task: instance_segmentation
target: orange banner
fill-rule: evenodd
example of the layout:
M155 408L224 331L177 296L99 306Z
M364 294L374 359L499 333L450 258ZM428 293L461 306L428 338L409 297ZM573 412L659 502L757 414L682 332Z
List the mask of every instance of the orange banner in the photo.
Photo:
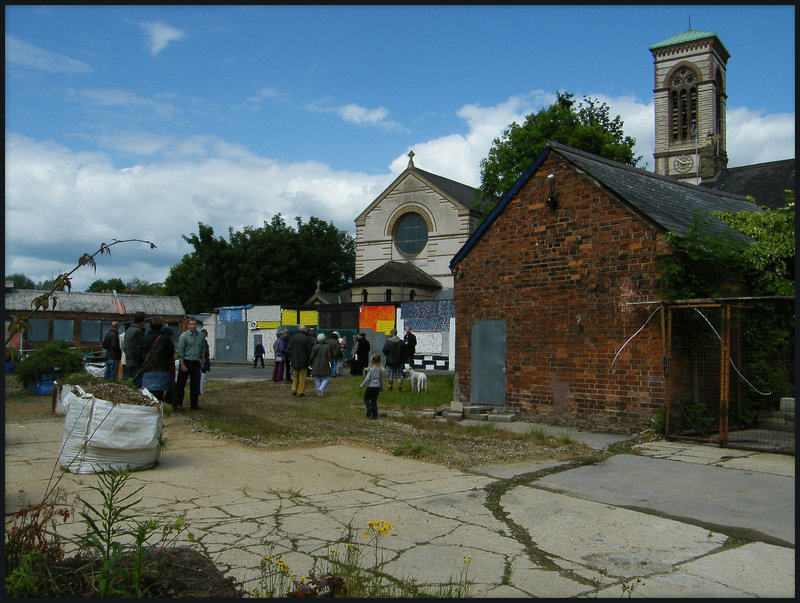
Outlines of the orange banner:
M370 329L374 332L382 332L388 335L390 330L395 327L395 306L362 306L360 310L359 329Z

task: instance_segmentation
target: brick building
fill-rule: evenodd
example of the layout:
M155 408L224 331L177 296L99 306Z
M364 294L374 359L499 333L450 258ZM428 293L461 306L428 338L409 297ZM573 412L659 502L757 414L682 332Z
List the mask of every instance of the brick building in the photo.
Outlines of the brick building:
M642 326L657 306L658 257L671 252L665 239L668 232L685 235L695 215L709 216L712 210L762 211L743 197L698 186L630 167L556 143L550 142L452 260L457 330L455 340L455 399L463 403L488 403L519 413L525 419L618 430L646 427L665 404L661 333L658 328L647 328L615 358L625 342ZM714 218L708 229L717 233L730 229Z

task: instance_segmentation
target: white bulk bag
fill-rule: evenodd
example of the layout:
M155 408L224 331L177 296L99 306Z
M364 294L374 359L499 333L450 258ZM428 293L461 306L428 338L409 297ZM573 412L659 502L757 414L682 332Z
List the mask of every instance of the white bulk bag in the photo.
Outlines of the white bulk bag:
M159 441L163 426L163 405L146 390L141 392L152 399L152 405L114 404L84 392L76 385L73 391L64 396L63 404L66 408L66 414L60 461L60 466L70 472L80 474L96 473L110 469L128 469L132 471L146 469L155 465L160 455Z

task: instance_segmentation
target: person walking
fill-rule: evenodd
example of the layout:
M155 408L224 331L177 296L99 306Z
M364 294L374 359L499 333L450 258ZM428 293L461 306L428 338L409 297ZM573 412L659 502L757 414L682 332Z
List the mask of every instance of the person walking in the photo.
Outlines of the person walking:
M265 349L261 341L258 341L255 346L254 355L254 363L253 368L255 370L260 360L261 368L265 368L264 359Z
M145 314L142 310L134 313L134 320L125 330L123 347L126 359L123 374L123 380L132 379L135 386L138 388L142 387L142 377L141 364L138 360L139 354L138 350L140 342L145 334Z
M403 371L406 354L404 342L398 337L396 329L391 329L390 333L390 337L385 343L382 350L383 355L386 357L386 365L388 377L388 389L392 391L394 378L397 378L397 390L402 392L402 385Z
M371 362L369 366L364 380L359 387L362 388L366 385L364 397L364 402L366 409L366 418L377 419L377 400L379 392L383 390L383 370L380 363L380 355L376 353L371 356Z
M317 342L313 347L309 359L316 386L316 392L319 397L323 397L328 383L331 378L332 352L333 352L332 343L326 342L324 333L317 334Z
M202 395L204 392L204 384L207 377L207 374L210 370L210 347L208 341L208 332L205 328L201 330L201 332L204 338L205 354L205 358L203 362L201 370L200 387L200 394Z
M174 370L175 348L174 344L169 336L163 333L163 322L157 318L152 318L149 323L150 327L149 332L142 337L140 341L138 362L142 373L142 386L152 393L158 400L167 402L166 398L172 387ZM183 406L178 406L172 398L171 403L175 412L180 412L184 410Z
M294 335L290 341L287 349L289 354L292 371L292 396L304 397L305 387L309 364L309 359L313 345L312 341L308 335L308 330L305 325L301 325L298 332Z
M273 344L274 360L274 366L272 380L277 383L285 383L284 376L284 366L287 362L286 353L287 344L286 339L288 334L287 331L281 331Z
M116 381L118 376L122 352L119 339L119 322L113 321L103 340L102 346L106 353L105 362L104 379L107 381Z
M333 330L329 343L331 350L331 362L330 377L333 378L338 377L338 370L340 361L343 356L340 337L338 332L334 331Z
M410 327L406 326L405 328L404 341L406 358L405 359L405 364L408 364L413 370L413 356L414 358L417 343L417 339L414 333L412 332Z
M179 361L179 368L176 386L176 400L178 406L182 406L185 393L185 387L188 379L190 386L190 409L195 410L200 410L198 403L202 365L205 360L205 339L201 333L197 331L197 320L191 317L188 322L188 329L181 334L178 339L177 353Z

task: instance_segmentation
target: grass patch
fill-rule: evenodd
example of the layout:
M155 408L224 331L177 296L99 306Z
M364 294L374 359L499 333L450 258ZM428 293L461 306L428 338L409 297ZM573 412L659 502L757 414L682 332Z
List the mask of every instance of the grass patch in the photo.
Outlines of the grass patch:
M165 408L164 440L168 440L172 422L196 424L196 428L234 439L249 445L275 449L343 444L379 450L388 454L423 460L457 468L464 468L492 464L584 457L590 450L582 445L535 431L519 433L505 430L499 423L467 427L456 421L435 421L419 416L422 410L450 404L453 399L453 375L428 375L428 392L412 393L409 383L403 383L403 391L385 390L378 395L378 420L366 419L363 401L364 390L359 388L362 378L345 376L330 380L324 397L316 397L313 379L307 381L305 398L292 396L290 386L265 379L246 382L207 381L199 401L202 411L187 411L176 416L168 404ZM52 415L51 397L32 394L18 385L15 380L6 380L6 421L13 422L48 419L64 420Z

